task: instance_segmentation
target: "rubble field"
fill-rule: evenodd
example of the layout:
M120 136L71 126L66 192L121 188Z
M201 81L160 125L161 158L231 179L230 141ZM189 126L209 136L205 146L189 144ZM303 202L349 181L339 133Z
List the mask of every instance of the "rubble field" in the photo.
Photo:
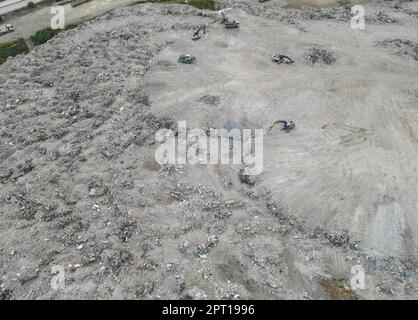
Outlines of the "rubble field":
M366 4L366 29L350 29L350 4L326 7L288 6L282 1L218 1L218 6L229 17L240 21L239 29L225 29L219 13L184 5L144 3L121 7L66 31L28 53L10 59L0 66L0 299L418 299L418 14L418 2L371 1ZM293 119L297 128L287 133L276 128L264 134L264 173L254 177L242 176L240 165L158 165L155 159L155 133L163 128L176 130L178 121L187 121L188 128L238 128L267 129L277 119ZM352 288L353 268L364 268L365 288ZM294 64L275 64L270 58L275 51L293 58ZM180 53L196 56L195 64L178 64ZM204 23L207 32L197 41L190 40L194 31ZM56 270L63 270L64 282L56 289Z

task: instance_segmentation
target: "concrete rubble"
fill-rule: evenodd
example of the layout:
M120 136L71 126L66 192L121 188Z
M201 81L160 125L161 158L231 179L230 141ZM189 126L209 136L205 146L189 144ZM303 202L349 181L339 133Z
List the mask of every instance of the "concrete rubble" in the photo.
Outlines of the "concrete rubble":
M418 223L415 199L418 193L416 181L418 119L416 115L418 90L416 44L418 20L400 9L414 11L417 4L371 2L367 27L380 32L374 37L355 33L349 28L350 6L283 9L276 1L256 2L230 0L218 2L230 16L240 20L240 30L230 31L219 23L219 13L181 5L140 4L119 8L60 34L28 54L10 59L0 67L0 299L256 299L409 299L418 297ZM241 166L160 165L155 162L155 133L160 129L176 130L177 120L187 120L191 127L204 128L209 123L214 127L267 128L275 118L297 120L298 128L288 135L276 130L265 136L264 173L254 177L243 174ZM367 286L361 290L350 289L352 265L364 267ZM59 291L51 288L51 269L55 264L65 269L65 288ZM271 52L287 52L296 62L288 66L275 66L271 61ZM183 50L197 56L196 63L189 65L176 63ZM207 25L207 34L197 42L189 38L197 25ZM382 238L390 239L388 248L382 248Z

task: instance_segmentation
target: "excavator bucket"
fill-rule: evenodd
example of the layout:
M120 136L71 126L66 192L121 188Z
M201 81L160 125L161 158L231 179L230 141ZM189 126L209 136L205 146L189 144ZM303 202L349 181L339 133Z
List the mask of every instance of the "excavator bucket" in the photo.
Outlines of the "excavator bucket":
M201 39L201 35L198 33L194 33L192 36L192 40L196 41L197 40Z

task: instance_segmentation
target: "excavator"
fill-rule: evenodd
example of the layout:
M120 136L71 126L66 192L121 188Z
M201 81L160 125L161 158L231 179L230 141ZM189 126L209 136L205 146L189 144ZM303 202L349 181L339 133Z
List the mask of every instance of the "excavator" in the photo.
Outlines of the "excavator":
M206 34L206 25L201 25L196 32L194 32L192 36L192 40L194 40L195 41L200 39L201 38L200 31L203 30L203 34Z
M291 120L277 120L272 124L268 130L269 132L273 129L275 125L280 124L282 124L282 126L281 130L286 132L287 133L288 133L296 127L296 124Z
M294 63L294 60L293 60L289 57L288 56L276 53L275 52L272 56L272 61L277 63L279 64L283 63L288 64Z
M240 24L238 20L236 20L230 21L225 15L223 11L222 13L221 12L222 16L221 24L225 24L225 26L227 29L238 28L240 27Z

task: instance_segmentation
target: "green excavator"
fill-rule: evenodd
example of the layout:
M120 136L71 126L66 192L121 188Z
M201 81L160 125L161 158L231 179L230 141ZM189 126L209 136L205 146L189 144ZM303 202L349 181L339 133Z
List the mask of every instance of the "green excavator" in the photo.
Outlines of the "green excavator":
M181 54L178 60L179 63L189 64L193 64L196 60L197 59L193 56L189 54Z
M277 120L269 127L268 131L270 132L276 125L281 124L282 126L281 130L286 132L288 133L296 127L296 124L291 120Z

